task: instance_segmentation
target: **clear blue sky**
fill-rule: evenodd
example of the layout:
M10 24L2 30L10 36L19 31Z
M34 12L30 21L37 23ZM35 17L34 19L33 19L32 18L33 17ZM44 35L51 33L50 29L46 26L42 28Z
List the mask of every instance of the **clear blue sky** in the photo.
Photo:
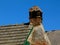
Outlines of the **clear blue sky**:
M0 26L3 25L15 24L19 24L24 23L29 21L28 16L29 18L29 14L28 11L29 13L29 8L35 5L36 5L42 9L43 13L43 23L45 30L60 30L60 0L0 0Z

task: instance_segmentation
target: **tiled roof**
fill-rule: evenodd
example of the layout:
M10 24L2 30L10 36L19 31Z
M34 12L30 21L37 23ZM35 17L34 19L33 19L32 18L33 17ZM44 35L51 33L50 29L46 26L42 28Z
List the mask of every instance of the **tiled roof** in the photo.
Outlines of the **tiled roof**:
M28 34L29 30L27 27L29 26L26 25L12 25L8 26L0 26L0 45L23 45L24 42Z

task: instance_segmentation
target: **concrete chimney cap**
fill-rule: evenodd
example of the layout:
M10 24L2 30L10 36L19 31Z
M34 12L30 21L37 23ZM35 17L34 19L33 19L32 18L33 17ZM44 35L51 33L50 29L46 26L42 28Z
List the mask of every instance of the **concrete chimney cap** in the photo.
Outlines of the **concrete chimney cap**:
M28 10L31 11L29 12L36 11L40 10L42 13L42 11L38 6L34 6Z

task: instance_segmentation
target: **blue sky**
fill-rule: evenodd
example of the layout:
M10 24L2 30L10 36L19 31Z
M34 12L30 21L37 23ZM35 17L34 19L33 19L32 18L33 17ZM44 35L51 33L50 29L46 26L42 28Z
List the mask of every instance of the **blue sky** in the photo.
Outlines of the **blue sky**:
M31 8L31 7L36 5L37 6L42 9L43 13L43 25L45 29L46 30L50 30L48 31L53 30L60 30L60 0L0 0L0 26L3 25L17 24L19 24L24 23L29 21L28 17L29 19L29 8Z

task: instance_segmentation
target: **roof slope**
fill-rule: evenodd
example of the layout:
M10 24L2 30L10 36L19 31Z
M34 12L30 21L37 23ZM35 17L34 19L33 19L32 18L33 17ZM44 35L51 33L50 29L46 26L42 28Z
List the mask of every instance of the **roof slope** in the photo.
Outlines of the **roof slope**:
M50 40L52 44L53 45L60 45L60 30L55 30L57 31L52 31L47 33Z
M29 30L27 27L27 25L11 25L7 26L0 26L0 45L20 45L18 44L23 45L24 42L26 37L27 37Z

